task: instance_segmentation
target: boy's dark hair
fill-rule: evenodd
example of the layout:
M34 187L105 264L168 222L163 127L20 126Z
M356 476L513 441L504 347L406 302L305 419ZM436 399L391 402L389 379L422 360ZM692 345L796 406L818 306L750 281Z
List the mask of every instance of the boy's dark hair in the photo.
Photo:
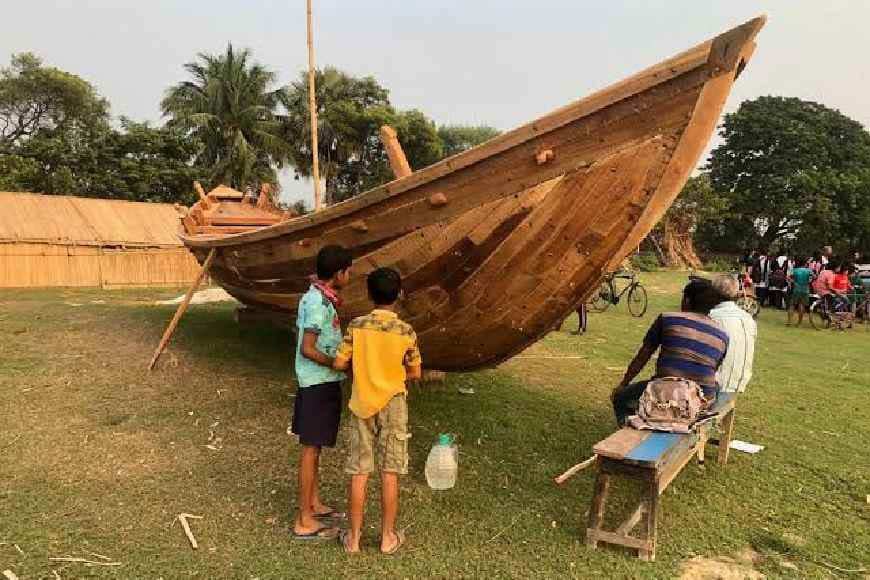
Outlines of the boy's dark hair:
M710 310L723 300L718 292L714 289L711 281L703 278L694 278L684 287L683 294L683 302L687 310L694 313L705 314L709 314Z
M375 270L368 275L367 280L367 285L369 297L375 305L391 305L397 301L401 290L401 276L397 271L391 268L382 267Z
M316 262L316 273L319 280L327 280L331 279L338 273L349 268L352 263L352 256L349 250L337 245L327 245L320 249L317 255Z

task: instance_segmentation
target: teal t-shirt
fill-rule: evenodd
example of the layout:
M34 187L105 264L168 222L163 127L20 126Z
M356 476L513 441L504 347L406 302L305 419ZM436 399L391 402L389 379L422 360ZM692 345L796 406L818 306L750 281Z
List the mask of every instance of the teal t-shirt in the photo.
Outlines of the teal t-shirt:
M345 379L345 373L333 369L319 364L303 356L301 350L303 336L306 331L313 332L318 335L316 346L319 351L331 357L335 357L337 349L342 340L341 329L337 312L331 301L312 285L300 300L297 315L297 339L295 363L295 370L299 387L303 388L323 383L338 381Z
M809 293L809 288L812 277L812 272L810 269L803 267L793 269L792 278L794 282L794 291L797 293L802 293L806 294Z

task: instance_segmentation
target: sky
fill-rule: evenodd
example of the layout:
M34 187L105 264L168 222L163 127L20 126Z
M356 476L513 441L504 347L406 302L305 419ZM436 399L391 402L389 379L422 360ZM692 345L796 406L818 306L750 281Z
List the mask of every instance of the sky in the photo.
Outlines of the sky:
M744 0L740 2L712 0L607 0L313 0L317 66L332 65L354 75L372 75L390 91L392 103L400 109L420 109L439 124L488 124L505 131L586 95L764 12L769 18L752 61L734 87L725 111L734 111L741 101L764 95L792 96L824 103L870 127L870 52L866 48L870 0ZM31 51L42 57L47 64L75 73L91 82L111 102L113 115L160 122L159 102L167 87L186 78L182 66L201 52L217 53L229 42L252 50L256 59L278 73L282 85L306 69L305 0L5 0L0 38L0 64L13 53ZM290 199L310 198L311 186L283 175L282 182Z

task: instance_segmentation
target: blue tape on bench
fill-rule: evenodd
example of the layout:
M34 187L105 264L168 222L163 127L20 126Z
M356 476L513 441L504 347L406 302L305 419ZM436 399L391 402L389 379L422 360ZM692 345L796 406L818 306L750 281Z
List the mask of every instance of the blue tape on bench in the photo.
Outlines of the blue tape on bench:
M625 457L625 459L642 462L654 462L658 459L682 438L688 436L683 434L657 432L653 432L650 436L628 453Z

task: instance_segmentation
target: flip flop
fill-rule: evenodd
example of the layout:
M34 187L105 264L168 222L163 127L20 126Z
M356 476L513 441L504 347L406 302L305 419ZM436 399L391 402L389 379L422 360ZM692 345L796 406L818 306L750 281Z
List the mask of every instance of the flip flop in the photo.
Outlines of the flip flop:
M333 540L338 536L339 528L324 526L312 532L304 533L293 532L293 539L301 541L310 541Z
M320 520L347 520L347 513L335 510L327 512L314 514L314 518Z
M397 540L396 544L388 551L382 551L382 554L387 555L393 555L397 554L405 542L406 536L404 531L397 531L395 532Z

